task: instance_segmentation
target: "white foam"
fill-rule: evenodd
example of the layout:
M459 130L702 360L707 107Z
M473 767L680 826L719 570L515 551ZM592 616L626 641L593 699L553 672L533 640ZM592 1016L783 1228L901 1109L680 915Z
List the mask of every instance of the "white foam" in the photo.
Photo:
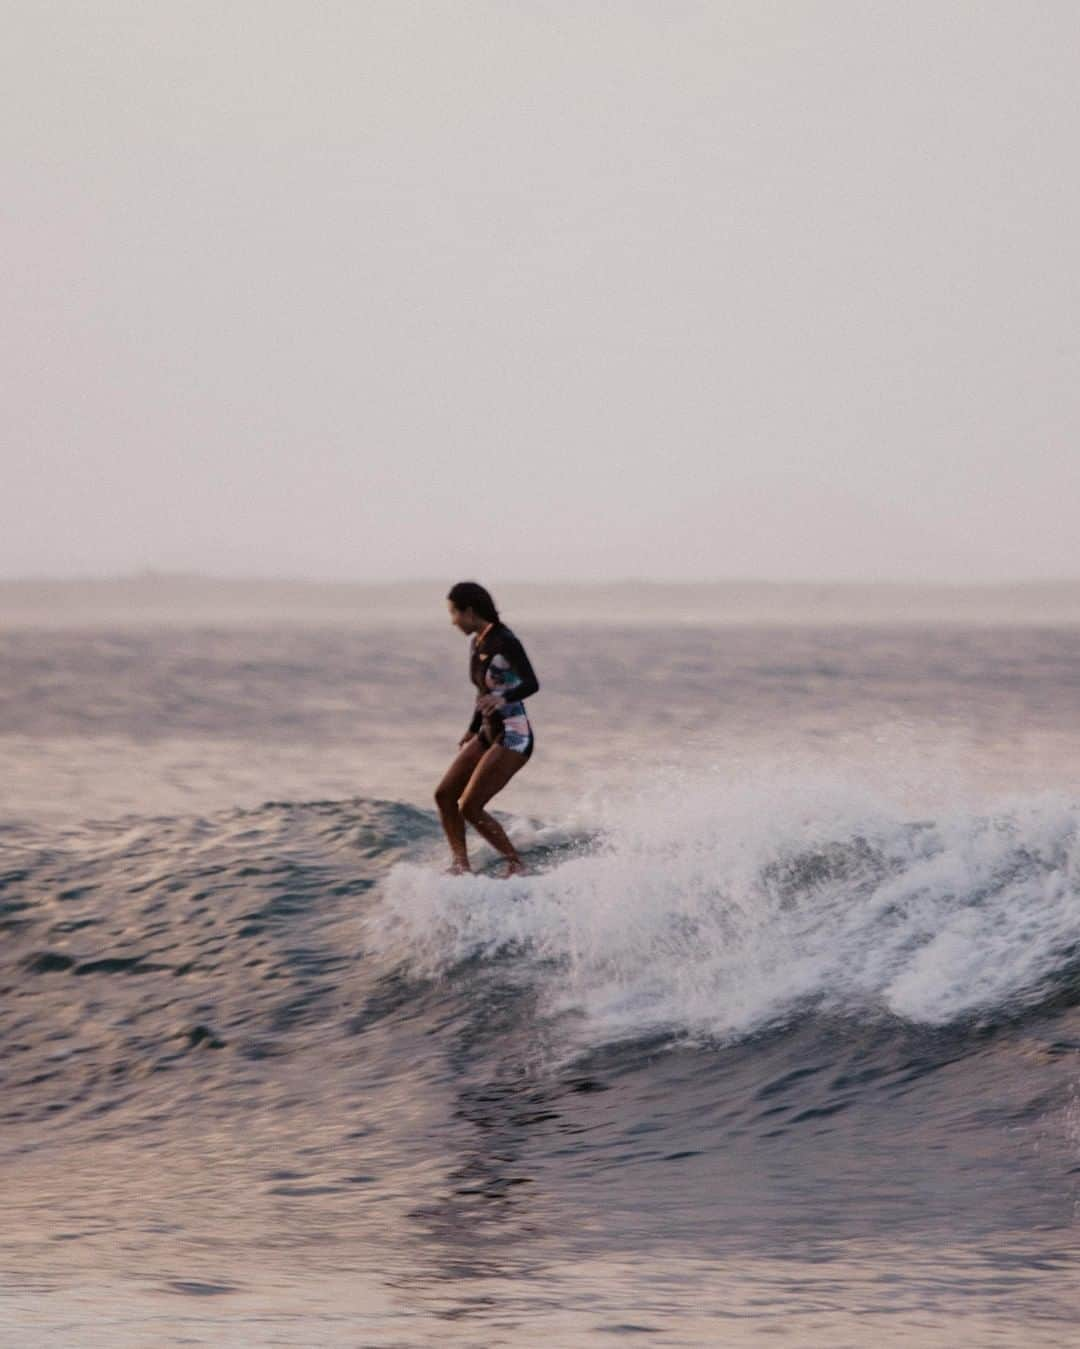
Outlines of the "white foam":
M368 948L425 974L445 974L468 957L490 957L513 948L512 968L542 984L551 1013L577 1011L588 1044L671 1029L696 1037L733 1039L814 1006L840 1011L871 1008L931 1026L1019 1009L1040 1000L1080 939L1080 807L1055 796L1005 802L986 810L958 810L923 824L866 789L815 780L733 786L714 773L696 781L669 779L609 806L594 847L540 875L503 881L474 876L450 877L411 863L394 868L369 919Z

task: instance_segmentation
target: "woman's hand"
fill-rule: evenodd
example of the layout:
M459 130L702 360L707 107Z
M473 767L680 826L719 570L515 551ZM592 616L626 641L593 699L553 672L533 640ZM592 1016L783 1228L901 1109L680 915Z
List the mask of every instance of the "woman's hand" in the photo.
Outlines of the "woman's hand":
M477 708L486 716L489 715L505 706L505 701L500 693L487 693L482 695L478 696L476 703Z

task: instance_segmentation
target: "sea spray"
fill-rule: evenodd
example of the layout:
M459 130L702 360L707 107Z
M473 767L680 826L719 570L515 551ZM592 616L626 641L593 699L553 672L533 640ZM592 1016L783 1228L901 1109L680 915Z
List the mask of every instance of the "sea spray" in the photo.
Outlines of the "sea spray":
M367 922L370 947L424 974L451 977L462 961L500 959L504 972L539 985L549 1014L576 1012L584 1045L656 1034L727 1042L811 1011L896 1017L927 1026L1010 1018L1066 991L1080 945L1080 808L1068 798L1049 795L918 821L865 790L819 780L733 786L713 775L696 781L668 779L614 806L586 850L534 875L504 881L485 876L448 877L408 861L391 870Z

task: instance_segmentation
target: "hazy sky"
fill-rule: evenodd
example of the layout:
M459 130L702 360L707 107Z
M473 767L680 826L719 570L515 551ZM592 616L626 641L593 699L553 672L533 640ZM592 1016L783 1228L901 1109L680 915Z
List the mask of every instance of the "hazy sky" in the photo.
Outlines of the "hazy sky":
M0 358L3 368L0 574L101 574L143 567L354 578L813 578L995 579L1080 575L1080 5L1074 0L787 0L610 0L369 0L1 0Z

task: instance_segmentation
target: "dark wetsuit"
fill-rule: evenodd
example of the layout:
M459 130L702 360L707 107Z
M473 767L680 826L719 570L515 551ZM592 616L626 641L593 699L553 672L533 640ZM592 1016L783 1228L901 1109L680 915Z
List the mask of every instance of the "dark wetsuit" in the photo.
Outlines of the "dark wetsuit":
M504 706L485 716L477 707L468 731L477 734L481 743L487 746L498 744L529 756L532 752L534 741L532 730L522 700L535 693L540 686L522 644L505 625L497 623L487 628L479 637L474 635L470 645L470 677L480 696L489 693L502 694Z

